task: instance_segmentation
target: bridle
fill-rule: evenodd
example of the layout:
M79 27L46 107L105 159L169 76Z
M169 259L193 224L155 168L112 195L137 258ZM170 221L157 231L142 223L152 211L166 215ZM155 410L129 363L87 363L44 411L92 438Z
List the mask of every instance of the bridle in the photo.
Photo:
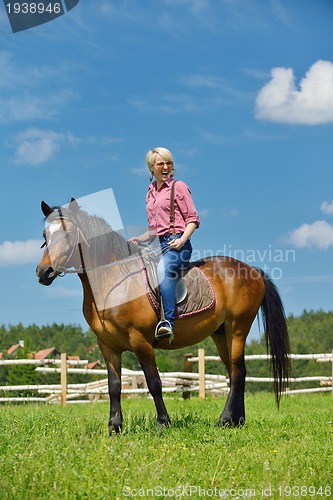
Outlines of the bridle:
M82 264L81 268L75 269L72 270L73 273L82 272L84 271L84 263L81 245L81 238L90 249L90 246L83 234L82 231L79 226L76 226L76 229L75 240L73 244L72 248L66 260L60 268L58 268L62 270L60 272L56 271L59 277L63 277L71 271L66 266L67 263L69 263L73 256L76 249L77 248L79 249L80 257Z
M90 249L90 246L81 229L78 223L74 218L63 215L60 207L57 211L60 214L56 213L52 218L52 214L47 218L50 223L53 221L58 220L61 222L63 230L67 239L69 231L68 232L64 223L66 220L76 227L75 235L75 239L70 252L65 261L61 266L54 270L58 277L63 277L67 274L72 273L77 273L84 272L85 269L81 244L82 240ZM78 268L68 269L67 265L72 258L77 248L79 249L80 257L82 265ZM41 247L42 249L45 245L48 249L48 245L45 240Z

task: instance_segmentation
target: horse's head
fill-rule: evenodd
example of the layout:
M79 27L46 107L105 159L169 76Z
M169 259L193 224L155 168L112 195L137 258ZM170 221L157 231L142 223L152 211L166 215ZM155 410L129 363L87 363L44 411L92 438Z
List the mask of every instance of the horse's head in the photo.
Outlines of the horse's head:
M70 267L76 264L78 257L78 245L81 233L76 217L79 210L76 200L72 198L68 208L58 207L53 209L42 200L41 208L46 220L47 224L43 232L44 242L41 248L46 247L42 258L36 269L39 282L44 285L50 285L56 277L60 275Z

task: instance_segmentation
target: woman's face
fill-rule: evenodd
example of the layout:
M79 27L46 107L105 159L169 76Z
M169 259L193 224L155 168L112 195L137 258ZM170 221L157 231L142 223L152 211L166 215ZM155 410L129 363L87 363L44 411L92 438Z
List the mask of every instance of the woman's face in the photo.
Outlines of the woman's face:
M160 185L166 181L170 178L173 167L173 163L171 161L167 161L162 158L159 154L156 154L152 172L156 179L158 185Z

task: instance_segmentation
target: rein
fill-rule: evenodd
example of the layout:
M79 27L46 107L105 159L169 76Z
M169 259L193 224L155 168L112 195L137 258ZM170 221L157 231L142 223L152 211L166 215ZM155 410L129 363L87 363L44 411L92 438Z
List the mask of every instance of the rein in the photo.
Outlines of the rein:
M84 265L77 268L72 268L66 269L62 272L61 277L65 275L66 274L77 274L82 273L87 271L91 271L97 269L106 269L117 266L124 265L130 261L134 261L141 258L141 254L136 256L127 257L127 258L120 261L113 262L106 264L97 265L89 268L85 267ZM152 251L148 253L154 253L156 252ZM81 260L82 258L80 254Z

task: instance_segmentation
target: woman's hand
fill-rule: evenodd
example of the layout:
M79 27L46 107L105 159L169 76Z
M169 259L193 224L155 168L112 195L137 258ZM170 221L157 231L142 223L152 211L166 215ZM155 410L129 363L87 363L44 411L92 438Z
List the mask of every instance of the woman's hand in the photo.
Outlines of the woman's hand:
M135 245L136 245L149 241L150 235L149 230L146 231L146 232L138 236L133 237L128 240L128 243Z
M133 237L129 239L128 242L129 243L134 245L138 245L140 242L140 238L138 237Z
M196 222L190 222L186 227L184 232L182 236L180 238L176 238L169 242L169 246L173 249L178 251L184 246L187 241L191 236L197 227L198 226Z
M182 239L183 238L175 238L168 243L170 247L171 248L179 251L183 247L185 243Z

